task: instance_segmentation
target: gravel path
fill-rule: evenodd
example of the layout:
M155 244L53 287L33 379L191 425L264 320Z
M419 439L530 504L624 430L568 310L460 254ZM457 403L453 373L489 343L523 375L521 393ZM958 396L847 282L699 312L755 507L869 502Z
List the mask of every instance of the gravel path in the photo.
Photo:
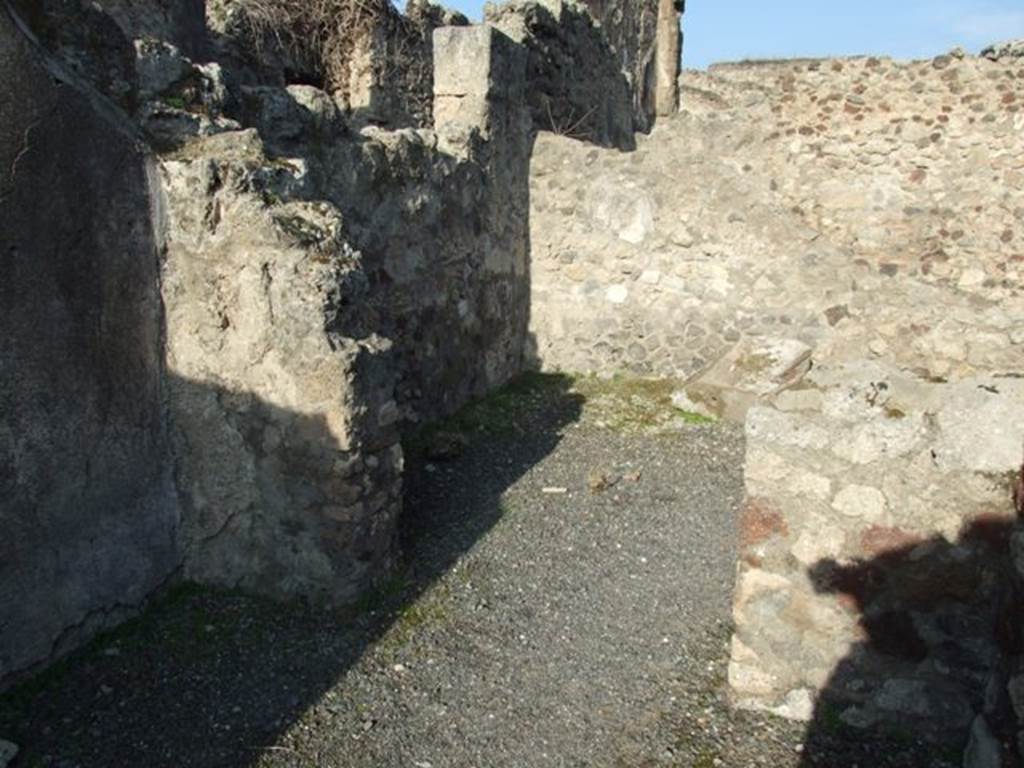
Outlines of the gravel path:
M405 532L406 571L351 614L328 613L299 605L282 606L241 595L186 589L0 704L0 735L23 746L18 765L69 768L119 766L429 768L712 766L856 766L872 755L871 765L926 765L901 746L836 741L821 727L807 739L802 725L727 710L723 692L736 547L735 515L742 493L742 430L731 425L680 426L658 437L605 427L609 413L593 412L576 390L549 384L502 401L455 460L431 461L422 447L409 458Z
M342 693L345 703L333 734L316 736L327 759L341 765L353 749L352 734L359 731L358 712L375 726L359 739L359 766L589 766L611 764L652 716L671 707L674 680L691 675L693 663L703 663L693 648L720 634L728 615L736 550L734 514L740 495L740 436L731 427L696 427L671 437L648 438L574 425L558 435L532 426L527 433L474 444L457 462L413 469L408 499L415 512L413 567L447 560L452 546L467 552L420 601L430 618L416 634L385 642L357 665Z

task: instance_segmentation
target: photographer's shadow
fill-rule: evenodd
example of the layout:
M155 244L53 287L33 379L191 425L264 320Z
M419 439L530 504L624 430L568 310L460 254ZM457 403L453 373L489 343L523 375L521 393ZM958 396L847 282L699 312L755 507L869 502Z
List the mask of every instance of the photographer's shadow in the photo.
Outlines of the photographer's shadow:
M858 613L861 638L837 666L820 696L806 735L802 765L852 768L885 751L890 765L962 765L965 745L1002 753L1002 766L1017 766L1014 731L1005 684L1005 661L1021 652L1022 610L1013 598L1014 571L1010 543L1015 524L1008 518L977 519L965 526L954 543L940 537L878 541L875 556L845 564L823 559L809 570L817 592L833 594Z

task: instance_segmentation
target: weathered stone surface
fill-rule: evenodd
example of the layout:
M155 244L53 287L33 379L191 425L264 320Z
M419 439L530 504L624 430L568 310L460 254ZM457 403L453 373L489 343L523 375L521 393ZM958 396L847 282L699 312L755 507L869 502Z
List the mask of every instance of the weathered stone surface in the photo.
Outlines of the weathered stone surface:
M994 378L986 381L970 381L957 385L953 395L948 398L936 415L941 435L935 449L937 463L941 468L966 466L977 472L1004 472L1020 463L1024 428L1024 412L1019 405L1024 402L1024 379Z
M169 366L176 375L170 400L185 517L186 573L199 580L344 604L387 573L392 561L401 484L400 427L451 413L471 398L503 382L520 369L526 315L524 227L528 127L521 105L524 59L498 31L480 28L442 30L454 49L479 51L481 65L467 83L442 52L438 57L438 100L476 95L476 110L455 117L439 109L439 131L346 131L329 97L311 86L251 87L242 91L248 130L196 140L162 161L169 231L163 278ZM451 155L439 147L453 134L473 137Z
M1003 765L1002 754L1002 748L998 739L994 734L983 715L978 715L972 724L969 742L965 751L963 764L964 768L999 768Z
M998 60L1004 58L1019 58L1024 57L1024 40L1018 39L995 44L985 47L981 52L981 56L994 60Z
M341 113L336 104L325 92L308 85L293 85L285 88L250 86L242 88L243 119L246 124L256 128L261 138L271 149L283 154L295 154L296 149L313 142L329 143L337 140L346 128Z
M521 92L525 62L523 52L502 32L489 26L482 25L468 28L449 27L434 30L434 56L435 64L434 97L435 125L439 130L449 125L481 128L484 136L490 136L492 118L498 117ZM510 87L519 89L519 93L508 93ZM496 104L502 104L501 108L495 113Z
M249 154L225 152L225 145L243 143L225 136L208 144L193 144L187 159L163 162L162 173L169 229L162 283L167 316L167 363L173 377L169 396L177 459L177 477L182 496L187 575L198 580L286 596L301 596L338 603L349 602L390 569L400 494L401 455L393 419L383 418L393 401L395 383L386 359L392 346L385 338L354 339L344 333L345 320L335 318L337 297L353 302L366 282L358 257L342 239L340 215L329 205L294 202L268 207L258 192L260 166L264 161L255 145ZM339 475L337 466L355 468Z
M622 71L606 36L582 6L561 0L544 3L533 0L518 0L498 5L488 3L485 7L485 21L525 47L527 53L526 76L530 86L525 95L536 131L547 131L610 147L631 148L635 145L631 85Z
M624 370L691 379L675 403L686 410L747 417L748 455L730 681L740 703L801 719L833 700L847 723L865 727L903 719L941 736L966 734L998 677L992 633L1000 584L1008 581L1009 472L1020 463L1024 391L1017 380L1022 336L1020 78L1011 64L955 55L902 65L876 59L735 64L685 76L685 110L626 155L593 146L633 147L632 129L651 111L672 112L673 88L665 88L679 26L673 3L590 3L603 28L570 2L520 3L487 12L494 26L436 30L445 14L415 2L399 35L393 9L356 45L344 80L285 50L239 51L229 2L216 2L214 62L182 37L163 3L43 3L37 21L83 21L36 27L77 86L56 97L44 75L39 95L12 90L18 101L43 105L0 125L0 200L13 200L15 237L0 233L10 275L3 357L18 374L0 397L29 404L0 438L3 520L14 519L13 557L0 557L5 594L59 596L55 613L20 604L0 630L0 682L116 618L109 606L135 604L179 564L190 578L274 594L345 603L386 574L392 562L401 488L400 431L446 415L520 371L526 357L551 368L608 373ZM91 160L65 145L57 161L72 168L37 212L25 201L44 195L21 172L57 177L41 152L83 111L85 137L106 143ZM81 79L131 114L160 155L157 175L135 142L97 127L103 101L84 99ZM35 509L62 526L60 558L99 578L61 580L41 552L54 531L25 528ZM611 18L624 7L661 12L654 44ZM22 239L67 250L24 266ZM42 360L71 359L74 376L52 380ZM533 127L586 139L540 136L527 179Z
M315 20L298 18L292 25L266 24L266 6L255 5L254 13L247 0L209 0L208 22L216 40L217 58L229 63L246 85L279 87L298 84L313 84L328 91L354 124L426 128L432 124L433 32L436 28L468 25L466 16L422 0L407 2L403 15L387 0L374 0L356 5L339 3L332 9L338 16L322 15ZM294 15L302 6L280 7L279 12ZM330 38L326 47L314 43L315 39Z
M135 65L140 98L150 99L167 91L190 73L191 64L176 47L164 41L151 38L141 38L134 41L136 57Z
M937 70L932 61L904 62L869 58L714 65L709 72L685 72L681 115L665 121L630 154L607 151L563 137L540 135L534 149L531 178L532 330L543 366L553 369L610 373L627 369L639 374L693 379L708 371L740 344L774 338L793 339L811 348L815 364L878 358L943 379L1019 370L1024 310L1024 265L1020 258L1024 140L1019 59L964 56ZM601 201L614 216L598 216ZM613 286L618 302L606 300Z
M527 319L527 178L530 125L523 103L525 59L521 51L495 31L484 29L488 64L479 118L430 130L349 130L332 96L310 85L239 86L218 61L196 64L167 39L132 37L133 27L111 27L132 54L123 92L90 69L59 90L52 85L87 47L62 48L60 36L44 41L60 54L50 74L37 66L3 15L3 88L9 88L0 150L7 153L0 190L11 225L0 234L5 262L4 367L18 372L0 391L15 419L0 428L6 547L0 564L6 604L0 647L0 686L16 672L71 648L136 605L174 572L206 582L337 603L349 602L390 570L401 494L400 429L446 415L521 371ZM120 113L90 86L129 109L161 156L153 160ZM101 7L68 7L69 18L111 23Z
M975 716L982 712L988 676L997 670L996 630L1002 585L1010 569L1007 547L1015 516L1008 481L1024 457L1024 393L1013 379L982 377L938 384L874 362L821 367L809 372L801 386L819 392L815 407L778 409L771 400L748 413L745 475L748 498L778 516L771 535L745 539L733 608L736 630L729 680L738 704L792 716L811 712L792 703L806 698L841 712L844 721L857 727L880 727L902 717L934 738L964 744ZM993 398L1006 438L1017 450L988 452L961 434L963 417L977 410L974 391ZM776 397L792 406L792 390ZM950 445L965 446L964 452L948 450Z
M203 56L207 49L207 30L205 22L205 12L206 0L100 0L97 4L116 21L126 36L135 39L146 37L164 41L184 51L187 56L194 58Z
M0 190L4 226L0 227L0 370L0 530L0 687L21 671L56 657L116 622L167 579L178 564L179 512L172 482L162 404L165 395L157 260L161 246L154 166L127 126L118 122L109 107L43 62L4 11L0 13Z
M747 341L739 344L721 359L709 370L703 373L690 384L689 391L698 399L712 404L718 415L742 422L748 408L756 401L798 383L811 367L811 348L798 340L767 338Z
M679 98L678 81L680 70L682 40L680 28L680 17L681 3L677 0L658 0L657 34L655 42L654 76L653 91L654 111L658 117L672 116L679 109Z
M631 85L636 125L642 130L649 130L655 116L672 114L678 105L676 78L679 74L681 41L679 27L679 19L685 3L671 0L583 0L591 13L600 23L606 37Z

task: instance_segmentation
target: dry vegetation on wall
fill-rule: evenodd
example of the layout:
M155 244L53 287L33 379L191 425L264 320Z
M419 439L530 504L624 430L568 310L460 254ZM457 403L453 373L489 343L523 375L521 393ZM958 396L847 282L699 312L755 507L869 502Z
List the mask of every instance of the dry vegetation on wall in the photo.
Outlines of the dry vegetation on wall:
M380 28L399 33L384 35L389 45L400 45L401 41L415 39L417 33L410 21L393 10L388 0L245 0L241 5L243 24L253 44L258 49L275 46L309 71L318 73L328 89L348 94L353 59L359 43ZM401 60L401 51L388 51L388 55L379 61ZM391 26L409 28L391 30Z

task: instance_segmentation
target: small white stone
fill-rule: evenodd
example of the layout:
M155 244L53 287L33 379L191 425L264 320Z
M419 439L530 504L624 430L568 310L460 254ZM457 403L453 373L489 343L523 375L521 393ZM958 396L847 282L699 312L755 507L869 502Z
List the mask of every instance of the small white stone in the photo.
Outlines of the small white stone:
M868 348L871 353L877 356L881 356L887 353L889 349L889 345L882 339L874 339L868 343Z
M622 240L637 245L643 242L654 230L654 212L650 201L645 197L640 197L635 201L633 211L629 223L618 231L618 237Z
M810 690L800 688L790 692L782 705L771 709L774 714L787 719L799 721L811 721L814 709L814 702Z
M651 285L657 285L661 280L661 273L656 270L644 270L639 278L641 282Z
M618 284L607 288L606 297L609 302L616 304L622 304L628 299L628 290L625 285Z
M868 521L875 522L883 520L886 514L888 506L884 494L876 488L859 485L848 485L837 493L832 503L832 507L848 517L862 518Z
M986 277L985 272L979 269L974 268L970 268L963 271L957 285L962 288L974 287L982 284Z
M12 762L19 752L19 747L15 744L6 740L0 739L0 768L5 768Z

